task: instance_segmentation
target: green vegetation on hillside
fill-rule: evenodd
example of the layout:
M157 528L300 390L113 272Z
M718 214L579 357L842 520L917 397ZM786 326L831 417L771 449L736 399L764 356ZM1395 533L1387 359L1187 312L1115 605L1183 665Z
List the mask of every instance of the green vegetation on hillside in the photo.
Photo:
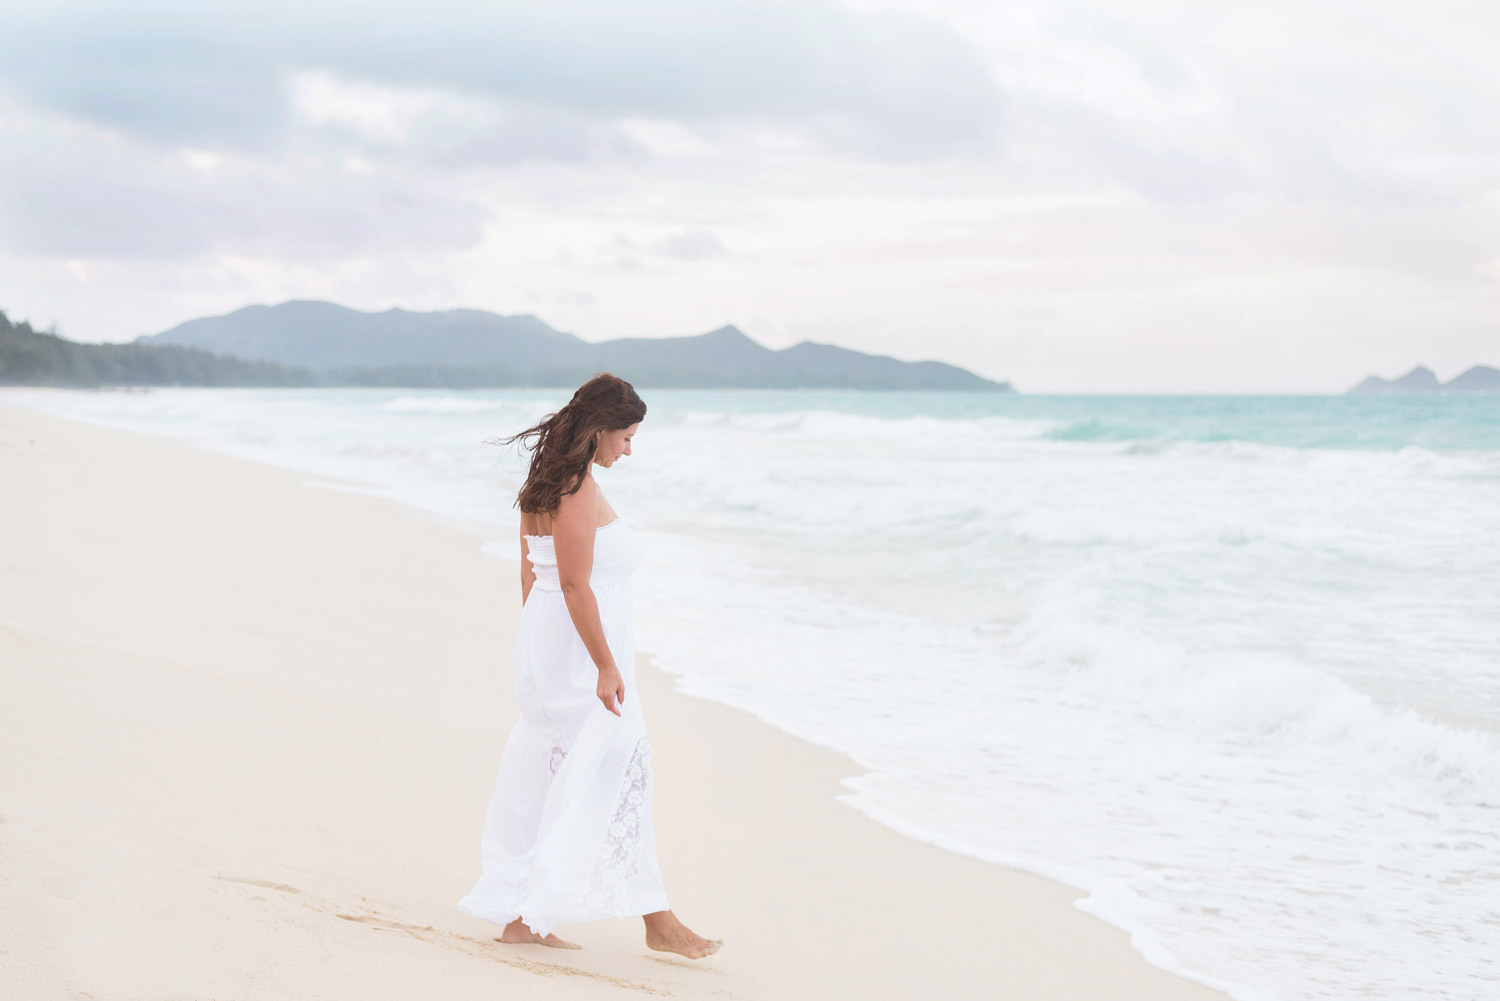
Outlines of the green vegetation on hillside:
M70 341L52 332L35 331L27 322L15 323L0 311L0 385L79 387L120 386L303 386L316 384L311 372L277 364L222 356L191 348L137 344L87 344Z

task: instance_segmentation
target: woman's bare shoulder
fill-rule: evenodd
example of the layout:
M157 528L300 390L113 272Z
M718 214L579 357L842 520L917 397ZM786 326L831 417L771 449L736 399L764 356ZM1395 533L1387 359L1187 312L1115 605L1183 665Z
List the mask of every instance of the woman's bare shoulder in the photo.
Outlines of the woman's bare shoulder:
M560 498L555 514L556 519L571 521L578 520L592 525L597 519L602 496L597 482L592 475L585 475L577 491L563 494Z

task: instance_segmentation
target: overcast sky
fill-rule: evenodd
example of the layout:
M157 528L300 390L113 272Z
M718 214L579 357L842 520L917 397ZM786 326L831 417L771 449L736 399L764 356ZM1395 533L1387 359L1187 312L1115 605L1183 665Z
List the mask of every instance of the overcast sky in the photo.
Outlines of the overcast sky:
M0 310L83 340L122 340L249 304L317 297L368 310L473 308L534 315L587 339L695 334L732 322L772 348L810 339L908 359L940 358L1031 391L1341 391L1370 371L1396 376L1421 361L1446 378L1479 361L1500 366L1500 6L1486 3L1313 0L855 3L694 0L612 4L459 2L7 4L0 29Z

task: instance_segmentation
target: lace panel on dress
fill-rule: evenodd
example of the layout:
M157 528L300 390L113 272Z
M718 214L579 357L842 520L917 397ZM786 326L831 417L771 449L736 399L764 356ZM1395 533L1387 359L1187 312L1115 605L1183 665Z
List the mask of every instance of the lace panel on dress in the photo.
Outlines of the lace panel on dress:
M623 775L616 799L616 806L591 878L590 888L584 898L585 904L592 912L623 913L628 907L627 895L636 883L640 868L640 839L652 778L650 766L651 749L648 737L643 736L638 741Z
M555 775L561 766L567 755L567 749L563 744L564 735L560 726L554 726L548 765L550 775Z

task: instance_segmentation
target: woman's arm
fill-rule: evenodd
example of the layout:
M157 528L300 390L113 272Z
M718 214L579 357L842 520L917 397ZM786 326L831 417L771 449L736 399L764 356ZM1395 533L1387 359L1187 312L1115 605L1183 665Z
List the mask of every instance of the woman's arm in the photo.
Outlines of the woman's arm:
M623 705L624 691L623 680L605 636L596 598L590 583L600 503L599 491L592 477L585 477L583 485L576 493L562 497L553 522L553 537L561 589L574 626L599 672L597 694L607 709L620 716L614 697Z
M521 536L520 541L521 560L520 565L520 572L522 603L524 607L536 577L534 570L529 559L529 548L526 538L524 523L519 530Z

